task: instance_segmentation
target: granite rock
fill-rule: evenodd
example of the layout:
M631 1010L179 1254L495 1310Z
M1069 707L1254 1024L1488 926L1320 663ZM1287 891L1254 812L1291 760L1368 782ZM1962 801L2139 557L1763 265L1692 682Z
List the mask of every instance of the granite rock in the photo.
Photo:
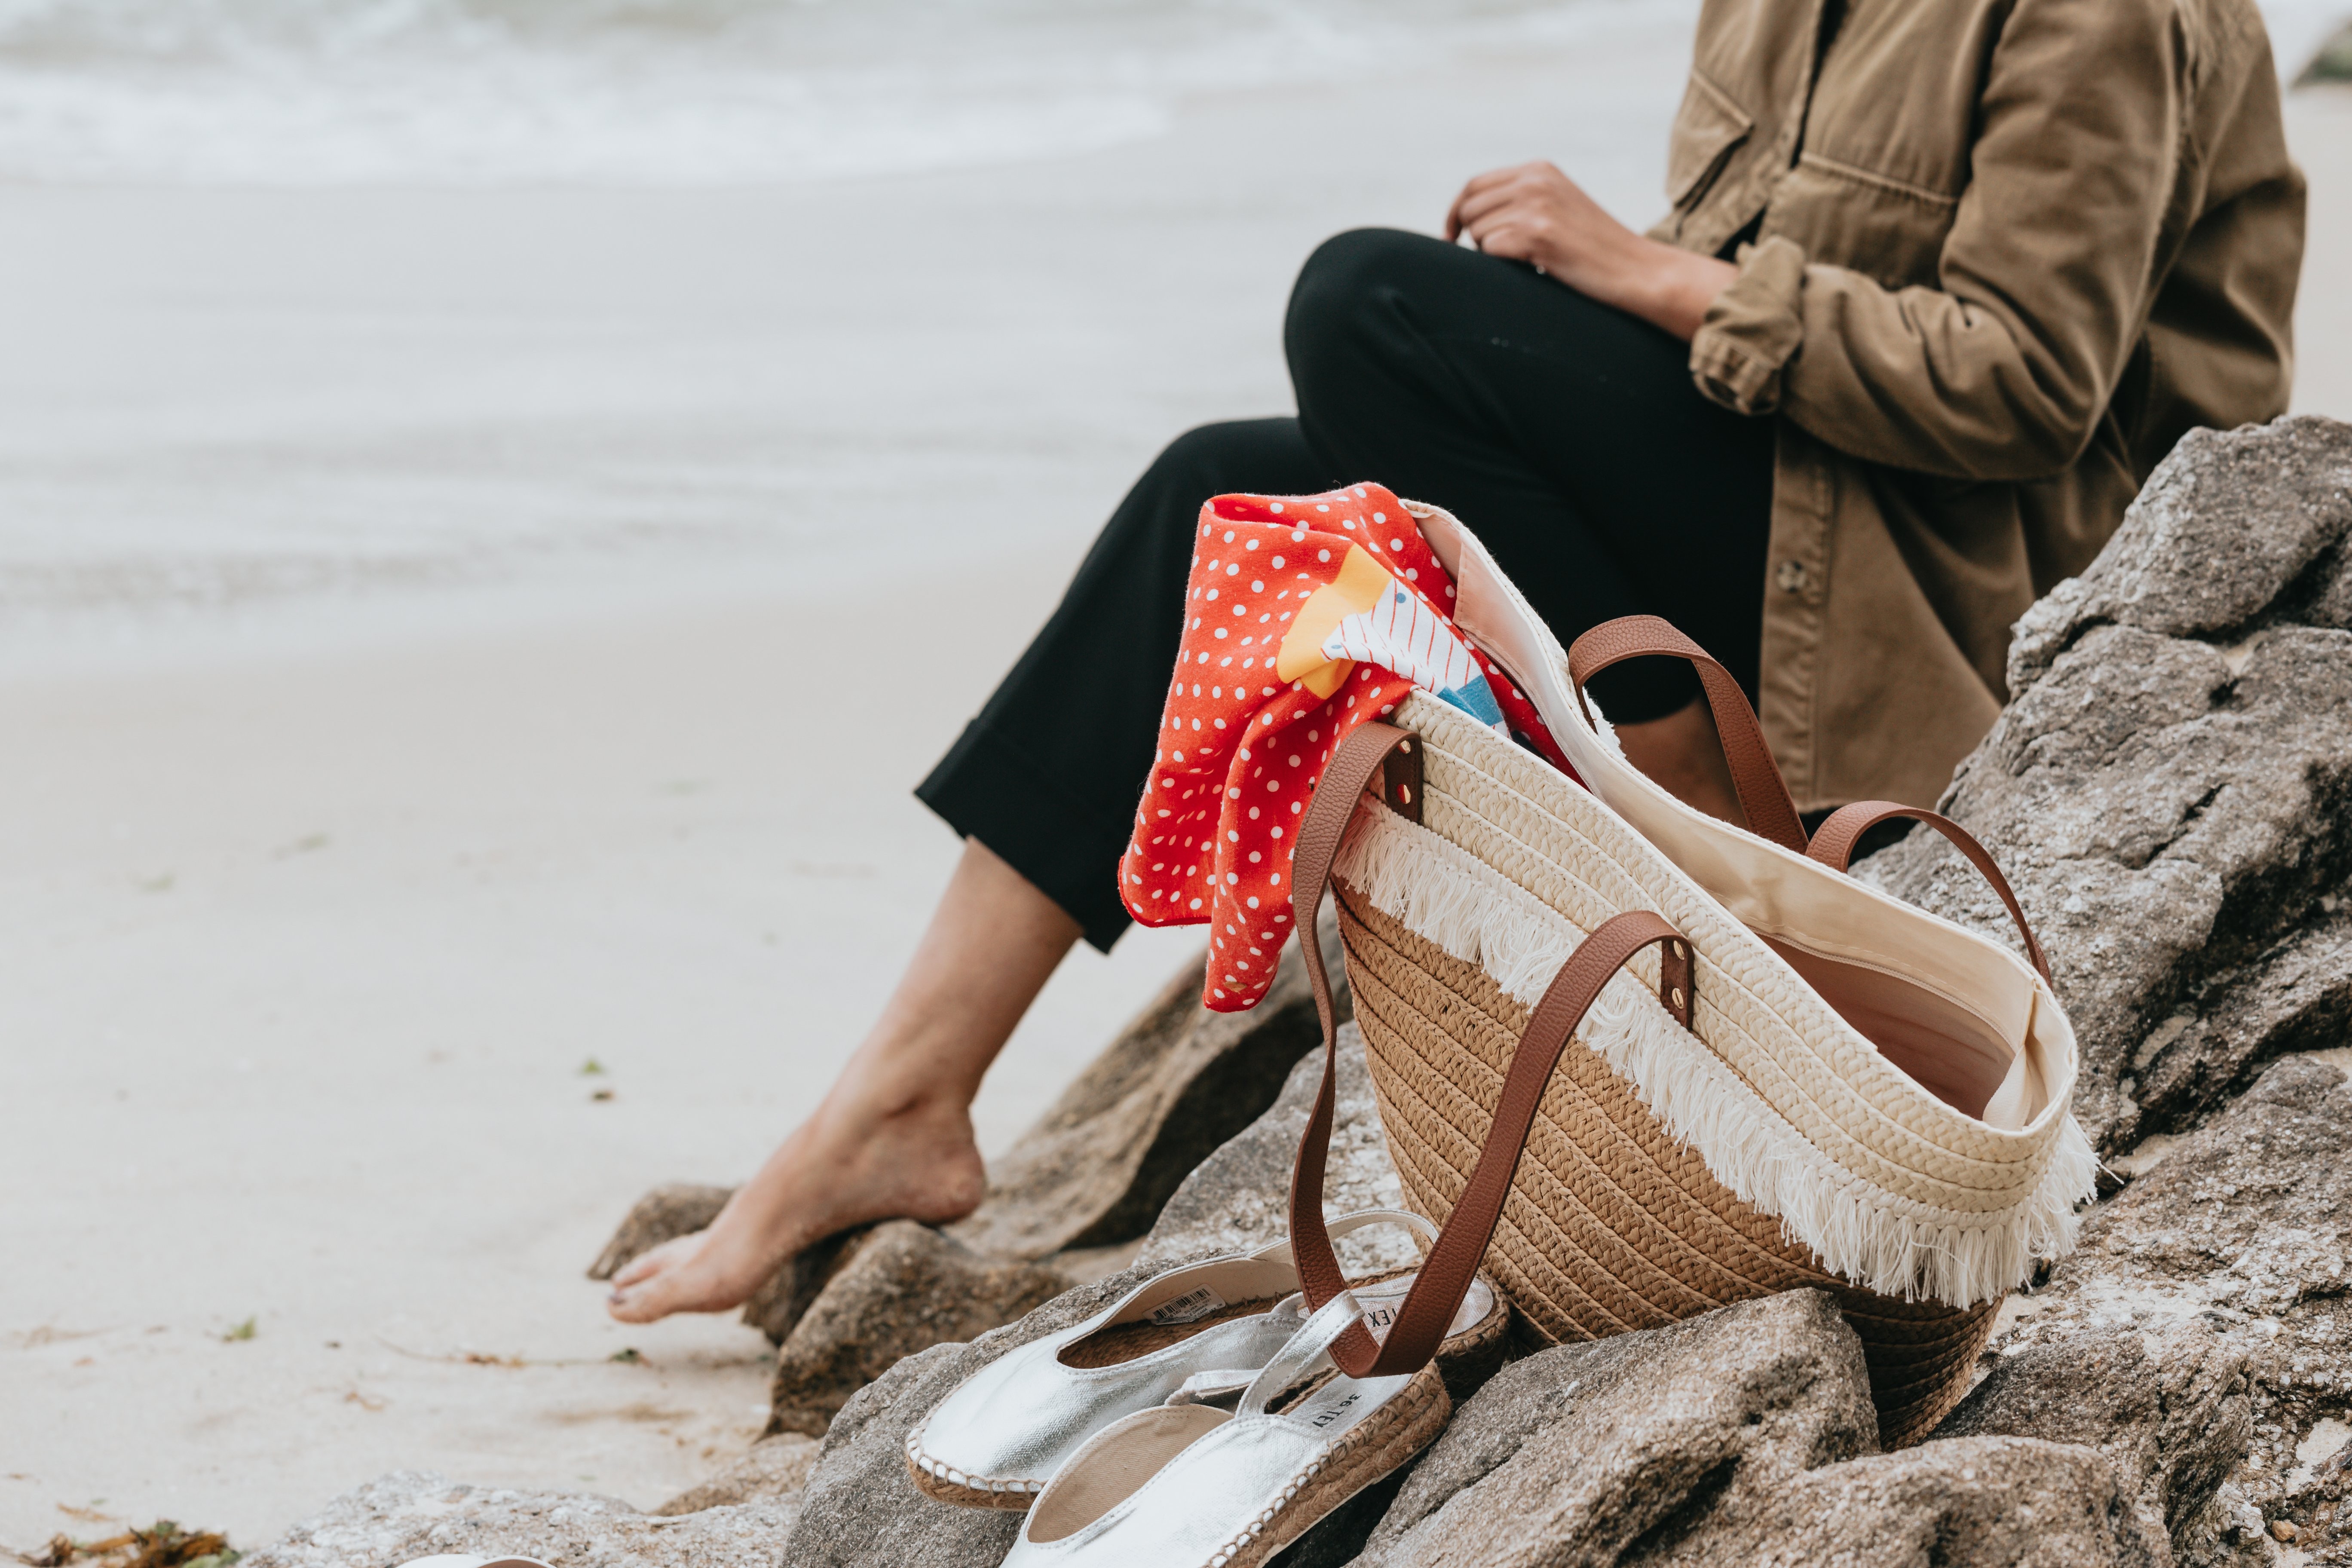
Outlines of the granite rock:
M785 1260L743 1305L741 1321L761 1331L773 1344L782 1347L824 1289L870 1233L871 1227L862 1226L817 1241Z
M1877 1428L1860 1344L1827 1294L1798 1290L1735 1306L1664 1328L1548 1350L1507 1365L1458 1410L1452 1424L1414 1468L1365 1549L1363 1568L1517 1563L1618 1563L1670 1545L1694 1521L1749 1493L1772 1493L1809 1471L1874 1450Z
M2021 620L2008 666L2010 703L1940 803L2000 859L2047 949L2084 1054L2075 1109L2102 1152L2118 1155L2150 1135L2184 1130L2242 1089L2269 1058L2340 1042L2352 1020L2352 426L2308 416L2229 433L2192 432L2158 468L2113 539L2081 577L2063 582ZM2010 941L2006 917L1988 888L1937 835L1916 833L1860 865L1857 873L1895 894Z
M1066 1293L1020 1320L963 1343L942 1343L904 1359L851 1397L831 1422L802 1496L799 1515L783 1553L793 1568L993 1568L1017 1534L1022 1515L943 1504L920 1493L908 1479L904 1453L906 1436L966 1377L1010 1350L1084 1320L1155 1270L1132 1268Z
M2015 1436L2088 1446L2108 1457L2144 1510L2176 1531L2204 1510L2246 1453L2252 1431L2248 1344L2206 1317L2140 1328L2117 1324L2055 1331L2037 1341L2016 1345L1937 1429L1936 1438Z
M1695 1568L2167 1568L2174 1561L2163 1528L2137 1506L2132 1489L2105 1456L2086 1447L2014 1437L1978 1437L1932 1441L1894 1453L1861 1458L1793 1476L1771 1490L1744 1489L1675 1532L1672 1528L1620 1562Z
M762 1438L739 1458L700 1483L652 1510L656 1515L675 1516L699 1512L708 1509L768 1500L796 1500L813 1468L819 1445L818 1439L801 1434L784 1434Z
M1148 1232L1171 1195L1202 1162L1272 1105L1294 1061L1320 1042L1320 1028L1297 946L1285 950L1273 984L1261 1005L1247 1013L1218 1014L1201 1006L1202 960L1190 961L1006 1154L992 1163L986 1194L977 1212L948 1229L975 1252L1024 1259L1130 1240ZM1318 929L1341 1016L1349 1016L1335 918L1328 911Z
M793 1432L823 1437L836 1411L855 1394L905 1357L944 1342L969 1340L1012 1321L1062 1293L1071 1281L1044 1264L984 1258L937 1229L901 1219L860 1232L780 1347L772 1388L771 1435Z
M1502 1564L1851 1565L1854 1568L2161 1568L2171 1561L2163 1529L2137 1506L2136 1488L2105 1455L2084 1446L2006 1437L1932 1441L1895 1454L1875 1454L1875 1424L1860 1346L1827 1294L1801 1290L1746 1303L1663 1329L1546 1351L1508 1366L1469 1403L1407 1479L1360 1560L1365 1568L1484 1568Z
M797 1510L789 1500L761 1500L676 1517L645 1514L614 1499L462 1485L424 1471L392 1473L339 1498L276 1542L242 1559L247 1568L390 1568L431 1554L525 1555L572 1568L781 1568Z
M2095 1394L2104 1356L2122 1372L2123 1336L2139 1336L2147 1351L2141 1374L2157 1384L2157 1443L2179 1442L2189 1450L2162 1486L2179 1557L2186 1563L2236 1562L2244 1550L2243 1510L2292 1527L2306 1563L2352 1565L2352 1050L2294 1055L2270 1066L2246 1092L2200 1130L2144 1155L2132 1184L2085 1218L2080 1246L2033 1294L2013 1303L1988 1353L2001 1369L1951 1419L2000 1430L2004 1410L2014 1429L2076 1431L2112 1453L2148 1439L2125 1436L2123 1412L2146 1405L2129 1393ZM2233 1393L2213 1403L2215 1430L2197 1443L2179 1428L2218 1390L2229 1359L2243 1354L2247 1426L2238 1427ZM2098 1408L2070 1427L2035 1389L2065 1387L2118 1415L2116 1438L2097 1436ZM2241 1428L2251 1432L2217 1509L2189 1510ZM2207 1370L2188 1375L2196 1345L2206 1345Z
M2183 1521L2172 1532L2175 1562L2186 1568L2266 1568L2280 1563L2280 1548L2267 1530L2261 1512L2233 1483L2224 1482L2201 1510Z
M1321 1079L1323 1056L1318 1050L1297 1059L1274 1104L1254 1122L1200 1163L1165 1204L1136 1261L1159 1264L1260 1247L1287 1236L1287 1197L1297 1152ZM1325 1178L1325 1208L1332 1215L1369 1207L1404 1207L1402 1189L1384 1139L1360 1028L1351 1020L1339 1028L1334 1125ZM1407 1233L1383 1226L1360 1232L1339 1243L1343 1264L1356 1273L1409 1265L1417 1254Z

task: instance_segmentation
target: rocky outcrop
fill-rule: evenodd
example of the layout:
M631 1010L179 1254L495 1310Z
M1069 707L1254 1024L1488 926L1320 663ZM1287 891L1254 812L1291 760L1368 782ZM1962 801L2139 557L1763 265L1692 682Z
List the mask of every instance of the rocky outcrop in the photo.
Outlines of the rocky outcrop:
M657 1516L681 1516L716 1508L772 1500L797 1500L814 1465L819 1440L800 1433L765 1436L730 1464L700 1483L652 1510Z
M1506 1563L1686 1564L1727 1568L1761 1563L1985 1568L2028 1563L2056 1568L2159 1568L2170 1559L2163 1531L2136 1507L2132 1488L2104 1455L2081 1446L2007 1437L1941 1441L1877 1455L1875 1420L1860 1345L1826 1294L1801 1290L1725 1309L1668 1328L1546 1351L1507 1367L1466 1405L1408 1479L1360 1559L1364 1568L1457 1568Z
M2193 432L2156 471L2115 538L2083 576L2062 583L2021 620L2009 662L2010 703L1981 746L1959 769L1941 805L1996 852L2048 950L2084 1055L2076 1110L2103 1153L2120 1154L2147 1136L2191 1126L2276 1056L2342 1042L2352 1012L2352 426L2306 416L2227 434ZM1916 833L1860 868L1887 890L2009 940L2005 914L1979 878L1937 835Z
M1250 1126L1203 1162L1168 1201L1136 1259L1139 1263L1157 1263L1258 1247L1287 1235L1287 1201L1293 1165L1322 1075L1322 1054L1318 1050L1297 1059L1274 1104ZM1334 1215L1367 1208L1404 1206L1401 1182L1387 1150L1360 1028L1351 1021L1339 1028L1334 1124L1325 1177L1325 1209ZM1343 1264L1354 1274L1407 1266L1417 1254L1409 1235L1384 1226L1357 1233L1339 1243Z
M428 1472L391 1474L337 1499L272 1545L241 1559L247 1568L394 1568L416 1558L443 1554L535 1557L557 1564L593 1563L598 1568L779 1568L779 1544L793 1528L797 1510L789 1500L763 1500L669 1518L644 1513L616 1500L591 1495L544 1493L462 1485Z
M862 1232L780 1348L772 1389L771 1434L796 1432L821 1438L844 1403L904 1357L943 1342L973 1339L1059 1296L1072 1282L1053 1268L1032 1263L984 1258L936 1229L901 1219Z
M1784 1490L1754 1499L1752 1508L1711 1510L1685 1536L1623 1560L1629 1564L1675 1564L1682 1568L2163 1568L2173 1561L2161 1527L2135 1508L2130 1490L2102 1455L2084 1447L2014 1438L1976 1438L1927 1443L1895 1453L1856 1459L1795 1477Z
M1685 1532L1682 1525L1737 1492L1785 1486L1793 1476L1876 1448L1876 1426L1861 1347L1828 1296L1806 1290L1758 1300L1659 1330L1548 1350L1507 1366L1465 1405L1407 1481L1365 1549L1364 1568L1541 1562L1616 1563Z
M2015 1435L2095 1447L2108 1458L2148 1514L2176 1531L2208 1507L2224 1479L2244 1457L2252 1431L2247 1344L2200 1316L2147 1328L2119 1324L2057 1330L2040 1341L2019 1342L1935 1432L1938 1437Z
M2158 1498L2185 1563L2223 1563L2250 1549L2247 1517L2295 1541L2310 1563L2352 1564L2352 1052L2339 1049L2279 1060L2222 1114L2162 1150L2153 1165L2085 1220L2080 1247L2033 1295L2012 1306L2015 1325L1992 1342L1997 1368L1944 1429L2063 1435L2136 1462Z
M997 1510L959 1508L935 1501L915 1489L906 1469L905 1441L915 1426L970 1373L1013 1349L1084 1320L1152 1271L1133 1268L1069 1292L1018 1321L962 1344L940 1344L902 1361L851 1398L827 1430L782 1558L795 1568L980 1568L998 1563L1017 1533L1022 1516Z

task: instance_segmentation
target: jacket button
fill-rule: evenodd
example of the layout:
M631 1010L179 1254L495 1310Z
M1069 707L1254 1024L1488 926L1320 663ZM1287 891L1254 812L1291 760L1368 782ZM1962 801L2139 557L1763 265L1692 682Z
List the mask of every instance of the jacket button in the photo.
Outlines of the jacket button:
M1776 580L1780 588L1785 592L1795 593L1801 591L1808 583L1808 573L1801 563L1793 560L1783 562L1777 570Z

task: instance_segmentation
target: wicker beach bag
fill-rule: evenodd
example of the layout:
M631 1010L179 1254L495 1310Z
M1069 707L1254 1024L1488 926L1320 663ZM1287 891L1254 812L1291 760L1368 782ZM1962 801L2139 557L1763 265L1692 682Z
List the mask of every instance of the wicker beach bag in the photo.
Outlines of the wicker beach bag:
M1458 710L1416 689L1387 725L1362 725L1328 762L1297 838L1293 881L1301 931L1330 884L1387 1140L1412 1205L1442 1223L1466 1209L1446 1276L1485 1263L1536 1336L1559 1342L1654 1327L1747 1299L1807 1286L1832 1292L1862 1341L1885 1446L1920 1439L1963 1394L2002 1295L2074 1244L2076 1204L2092 1194L2095 1160L2070 1110L2076 1047L2023 915L1990 856L1946 819L1885 802L1844 807L1809 840L1738 686L1693 643L1652 616L1606 624L1566 654L1475 538L1442 510L1410 509L1456 585L1455 624L1525 689L1589 789ZM1698 667L1752 832L1688 809L1626 763L1581 694L1585 679L1620 659L1655 653L1689 657ZM1843 875L1860 832L1893 815L1918 817L1955 838L2017 917L2031 960ZM1332 1100L1329 1073L1293 1181L1292 1236L1305 1278L1326 1276L1320 1182ZM1328 980L1308 942L1309 972L1333 1041Z

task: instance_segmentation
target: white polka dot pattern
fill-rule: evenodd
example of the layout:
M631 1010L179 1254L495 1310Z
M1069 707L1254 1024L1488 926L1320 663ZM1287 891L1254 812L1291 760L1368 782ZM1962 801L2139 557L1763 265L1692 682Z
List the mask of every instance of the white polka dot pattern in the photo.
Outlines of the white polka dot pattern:
M1160 729L1161 740L1118 876L1128 910L1145 926L1205 923L1213 928L1203 1003L1214 1011L1246 1011L1264 997L1294 919L1288 879L1297 819L1336 744L1359 723L1391 714L1414 688L1412 679L1370 661L1326 658L1322 651L1334 595L1363 606L1368 582L1391 604L1409 603L1411 623L1433 625L1452 639L1452 582L1396 496L1368 483L1307 498L1221 495L1203 505L1186 592L1184 632ZM1529 738L1556 766L1568 766L1534 710L1491 660L1471 651L1506 729ZM1285 639L1304 615L1307 633L1285 656Z

